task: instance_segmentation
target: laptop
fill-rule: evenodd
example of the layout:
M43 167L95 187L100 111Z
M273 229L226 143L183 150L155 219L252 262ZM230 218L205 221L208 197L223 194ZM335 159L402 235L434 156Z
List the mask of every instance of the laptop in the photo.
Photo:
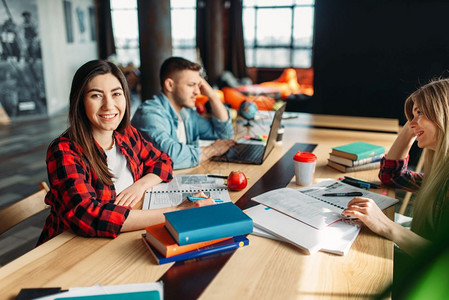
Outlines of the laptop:
M276 111L272 122L269 134L267 141L265 145L253 144L237 144L232 147L224 154L220 156L215 156L210 159L214 161L227 162L231 162L249 164L262 164L274 147L276 143L278 129L279 129L283 114L285 110L286 104L284 104Z

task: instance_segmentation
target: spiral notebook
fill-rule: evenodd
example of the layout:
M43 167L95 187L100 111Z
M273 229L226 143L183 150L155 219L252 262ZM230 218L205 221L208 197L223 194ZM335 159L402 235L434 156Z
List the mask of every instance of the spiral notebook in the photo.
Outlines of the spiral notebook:
M384 209L398 202L398 200L390 197L366 190L362 189L334 180L326 180L317 184L307 187L299 189L283 188L270 191L253 198L254 201L263 204L313 227L317 229L322 229L335 222L342 219L341 213L347 207L347 203L354 197L326 197L321 195L328 193L338 193L361 192L364 197L373 199L380 208Z
M231 201L225 181L225 179L209 177L204 174L196 174L192 175L175 175L172 181L168 183L160 183L151 189L146 191L144 198L143 209L158 209L178 205L188 197L200 191L203 191L205 195L217 199L227 202Z

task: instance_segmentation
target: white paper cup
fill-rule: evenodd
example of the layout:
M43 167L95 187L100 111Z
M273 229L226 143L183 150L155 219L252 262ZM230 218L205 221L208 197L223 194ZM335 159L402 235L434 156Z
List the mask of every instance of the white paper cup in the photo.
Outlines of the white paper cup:
M284 133L284 128L282 125L278 130L277 135L276 142L278 145L282 144L282 141Z
M314 177L315 170L317 157L313 153L303 152L297 152L293 158L295 171L296 183L297 185L306 186L312 184Z

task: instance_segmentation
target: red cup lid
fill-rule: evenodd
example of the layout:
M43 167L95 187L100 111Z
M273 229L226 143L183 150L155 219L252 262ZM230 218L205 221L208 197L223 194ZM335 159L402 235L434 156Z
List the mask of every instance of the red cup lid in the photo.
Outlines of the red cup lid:
M294 161L303 162L315 162L317 159L316 155L312 154L314 153L302 152L297 152L294 157L293 159Z

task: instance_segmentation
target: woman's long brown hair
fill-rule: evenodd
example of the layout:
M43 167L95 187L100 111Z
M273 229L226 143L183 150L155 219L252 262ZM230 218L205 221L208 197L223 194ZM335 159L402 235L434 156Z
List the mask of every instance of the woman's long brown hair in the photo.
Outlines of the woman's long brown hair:
M112 174L109 170L107 164L106 159L95 144L92 132L92 126L86 114L84 104L85 91L88 83L97 75L110 74L114 75L120 82L123 90L126 101L126 109L125 114L116 131L123 132L130 124L130 96L128 86L125 78L122 72L117 66L110 62L102 60L93 60L86 63L79 68L75 74L73 79L70 93L69 126L67 133L68 137L82 148L84 161L93 169L98 178L103 184L112 185Z

